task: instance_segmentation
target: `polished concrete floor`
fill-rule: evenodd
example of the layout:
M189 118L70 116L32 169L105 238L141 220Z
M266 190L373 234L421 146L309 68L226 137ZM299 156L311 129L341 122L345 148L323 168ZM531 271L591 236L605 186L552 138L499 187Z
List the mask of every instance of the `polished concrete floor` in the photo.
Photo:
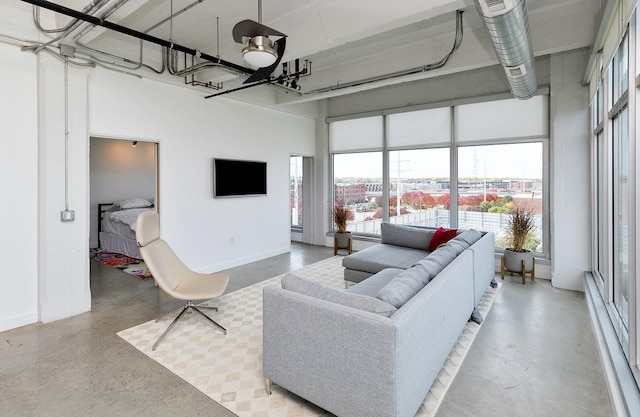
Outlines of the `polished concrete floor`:
M177 416L181 415L223 417L234 415L119 338L116 332L149 320L166 312L180 307L183 303L163 297L150 281L140 281L118 270L91 261L92 311L74 317L46 324L35 324L0 333L0 416L110 416ZM522 285L516 277L507 277L497 298L438 412L437 417L527 416L604 417L612 415L606 386L583 294L551 288L549 281L539 280ZM331 248L294 244L290 253L225 271L231 276L228 292L334 255Z

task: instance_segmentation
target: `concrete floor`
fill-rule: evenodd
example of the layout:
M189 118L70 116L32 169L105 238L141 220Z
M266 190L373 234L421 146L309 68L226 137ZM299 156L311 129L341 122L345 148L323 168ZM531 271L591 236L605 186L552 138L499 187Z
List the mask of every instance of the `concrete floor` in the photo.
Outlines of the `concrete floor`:
M180 301L170 300L159 294L152 281L140 281L118 270L91 261L92 311L74 317L46 324L34 324L0 333L0 416L119 416L175 416L180 415L225 417L234 415L119 338L115 333L183 306ZM437 417L525 416L604 417L612 415L608 394L583 294L551 288L549 281L541 280L522 286L516 277L508 277L438 412ZM225 271L231 276L229 292L334 255L331 248L293 244L291 253Z

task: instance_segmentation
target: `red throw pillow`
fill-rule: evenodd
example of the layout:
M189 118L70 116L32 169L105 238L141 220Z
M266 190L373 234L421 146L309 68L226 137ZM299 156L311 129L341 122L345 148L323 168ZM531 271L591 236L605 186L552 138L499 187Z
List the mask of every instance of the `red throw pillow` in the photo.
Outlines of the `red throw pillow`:
M433 251L440 245L455 237L457 233L457 229L444 229L443 227L439 227L435 232L430 241L429 247L429 251Z

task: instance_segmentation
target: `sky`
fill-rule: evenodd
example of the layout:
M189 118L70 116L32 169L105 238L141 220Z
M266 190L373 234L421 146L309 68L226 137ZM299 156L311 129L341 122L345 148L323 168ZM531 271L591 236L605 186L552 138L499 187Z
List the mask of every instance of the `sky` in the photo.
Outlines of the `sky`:
M459 178L516 178L541 179L543 166L542 143L532 143L459 147ZM399 171L401 178L436 178L449 177L449 154L448 149L430 149L426 150L390 151L391 177L396 178ZM334 173L335 177L366 177L377 178L382 176L382 157L380 152L353 154L341 154L335 156Z

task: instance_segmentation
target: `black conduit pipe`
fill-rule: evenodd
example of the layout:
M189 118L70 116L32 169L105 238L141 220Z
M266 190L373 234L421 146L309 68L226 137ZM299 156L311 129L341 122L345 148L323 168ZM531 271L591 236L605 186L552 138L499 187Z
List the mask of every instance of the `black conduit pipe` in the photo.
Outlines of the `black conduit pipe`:
M184 46L179 45L120 25L102 19L44 0L21 0L27 3L40 7L99 26L146 41L168 48L195 56L198 56L211 62L225 66L246 74L253 74L255 70L238 65Z

